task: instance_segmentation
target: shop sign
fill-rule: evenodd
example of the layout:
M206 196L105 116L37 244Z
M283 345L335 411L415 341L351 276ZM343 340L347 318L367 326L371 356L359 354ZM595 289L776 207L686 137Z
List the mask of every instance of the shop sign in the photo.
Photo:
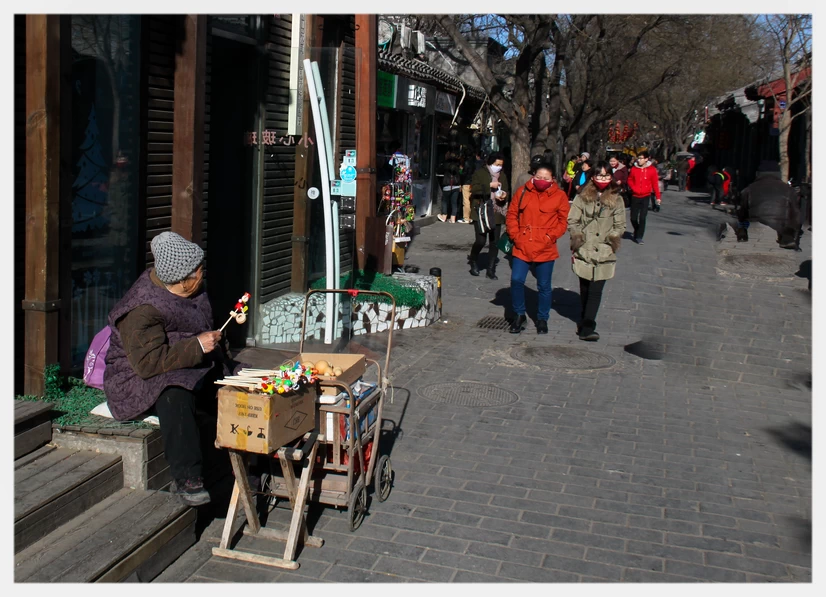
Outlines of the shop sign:
M308 144L315 145L310 137L300 137L297 141L294 135L279 136L275 130L263 130L259 139L258 132L244 132L244 145L248 146L259 145L283 145L287 146L298 145L302 145L306 148Z
M396 75L377 70L377 107L390 108L396 108L396 101L398 78Z
M437 90L435 98L435 111L448 114L452 116L456 110L456 96Z
M427 89L421 86L414 84L409 84L408 89L408 106L422 108L426 108L427 104Z
M786 101L782 100L779 100L778 102L780 110L785 110L786 108Z

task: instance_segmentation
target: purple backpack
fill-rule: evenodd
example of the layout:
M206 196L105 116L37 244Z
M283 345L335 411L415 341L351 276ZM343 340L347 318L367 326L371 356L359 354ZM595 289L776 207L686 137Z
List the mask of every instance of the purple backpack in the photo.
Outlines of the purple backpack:
M110 343L111 331L110 326L108 324L95 335L90 345L85 358L83 378L86 385L95 388L102 390L104 389L104 380L105 358Z

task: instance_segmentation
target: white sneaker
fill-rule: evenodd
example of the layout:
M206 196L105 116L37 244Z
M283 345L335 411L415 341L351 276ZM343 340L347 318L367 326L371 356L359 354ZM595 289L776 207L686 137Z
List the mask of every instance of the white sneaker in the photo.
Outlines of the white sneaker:
M437 219L442 222L444 223L447 219L447 216L445 215L437 215Z
M461 218L456 220L456 223L469 223L469 221L464 219L465 218Z

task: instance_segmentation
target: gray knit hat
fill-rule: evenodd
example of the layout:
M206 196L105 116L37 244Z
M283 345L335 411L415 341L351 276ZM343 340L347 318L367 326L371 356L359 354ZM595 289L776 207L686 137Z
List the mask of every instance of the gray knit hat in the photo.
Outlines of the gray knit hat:
M188 241L176 233L167 231L155 236L151 242L151 248L155 261L155 271L159 280L167 284L176 283L186 278L199 267L204 258L204 250L196 244Z

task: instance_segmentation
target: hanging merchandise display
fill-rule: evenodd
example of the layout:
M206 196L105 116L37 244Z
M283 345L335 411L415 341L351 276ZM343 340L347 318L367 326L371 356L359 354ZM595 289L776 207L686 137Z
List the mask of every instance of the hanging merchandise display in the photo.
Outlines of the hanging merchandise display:
M392 181L383 187L383 199L389 203L391 212L398 211L401 217L412 222L415 213L413 201L411 163L410 157L397 151L391 157L389 164L393 167Z

